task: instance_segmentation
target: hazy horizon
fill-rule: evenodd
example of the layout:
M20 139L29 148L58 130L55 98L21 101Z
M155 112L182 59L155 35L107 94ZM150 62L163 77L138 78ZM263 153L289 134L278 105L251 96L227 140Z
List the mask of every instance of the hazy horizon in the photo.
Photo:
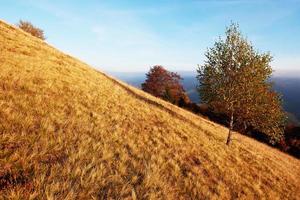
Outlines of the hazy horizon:
M272 75L274 77L285 77L296 78L300 78L300 69L291 70L277 69L276 71L275 69ZM103 71L109 74L131 74L129 75L138 74L146 74L149 70L151 66L149 66L148 69L137 71L117 71L105 70ZM197 74L196 69L197 71L197 67L196 66L194 70L177 70L173 71L178 73L182 75L195 75ZM172 70L167 67L163 66L168 70Z

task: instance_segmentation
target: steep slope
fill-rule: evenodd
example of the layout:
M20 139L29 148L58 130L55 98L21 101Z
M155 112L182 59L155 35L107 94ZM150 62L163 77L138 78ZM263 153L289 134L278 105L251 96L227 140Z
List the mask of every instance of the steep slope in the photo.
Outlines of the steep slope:
M230 199L242 198L255 199L261 198L276 199L298 199L300 188L300 161L246 137L236 134L232 145L228 148L224 143L227 132L225 128L140 91L91 68L82 62L60 52L28 34L0 21L0 197L6 198L71 199L105 199L109 198L148 199Z

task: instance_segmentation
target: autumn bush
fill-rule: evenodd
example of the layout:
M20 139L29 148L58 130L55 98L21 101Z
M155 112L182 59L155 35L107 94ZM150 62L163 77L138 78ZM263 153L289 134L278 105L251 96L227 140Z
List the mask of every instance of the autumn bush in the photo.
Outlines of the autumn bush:
M144 83L142 83L142 90L146 91L154 96L161 98L174 104L178 105L182 107L186 104L190 102L190 101L181 83L180 82L182 79L179 74L166 70L164 67L157 65L152 67L151 67L149 71L146 75L146 79Z
M41 29L33 25L31 22L25 21L20 20L18 24L17 25L19 28L26 32L30 33L31 35L43 40L45 40L46 39L44 35L44 31Z
M294 124L290 124L286 126L285 131L285 136L281 141L279 145L280 148L286 152L296 157L300 158L300 126L292 125Z

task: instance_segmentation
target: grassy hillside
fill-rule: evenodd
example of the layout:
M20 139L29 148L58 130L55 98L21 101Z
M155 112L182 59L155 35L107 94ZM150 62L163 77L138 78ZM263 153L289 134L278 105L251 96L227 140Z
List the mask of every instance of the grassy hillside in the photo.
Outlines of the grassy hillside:
M246 137L236 134L232 145L228 148L225 143L227 129L156 98L96 71L85 64L49 46L44 42L0 21L0 198L25 199L108 199L233 199L239 198L256 199L260 198L277 199L298 199L300 188L300 161Z

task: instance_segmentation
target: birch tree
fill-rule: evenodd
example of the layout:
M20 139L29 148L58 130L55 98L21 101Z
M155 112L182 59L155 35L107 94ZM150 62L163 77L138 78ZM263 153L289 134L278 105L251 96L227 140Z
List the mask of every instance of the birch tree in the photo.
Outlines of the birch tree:
M232 131L235 126L244 126L244 128L251 127L255 130L267 135L271 143L279 141L283 134L283 130L285 118L285 114L282 108L280 95L272 90L272 83L269 81L273 71L270 65L273 57L268 53L260 53L254 49L251 43L246 40L242 35L237 24L231 24L226 30L224 39L220 38L213 47L208 49L205 55L206 59L204 65L199 66L197 78L199 82L198 90L202 102L208 104L211 108L217 112L225 113L229 119L229 130L226 144L229 145L232 137Z

